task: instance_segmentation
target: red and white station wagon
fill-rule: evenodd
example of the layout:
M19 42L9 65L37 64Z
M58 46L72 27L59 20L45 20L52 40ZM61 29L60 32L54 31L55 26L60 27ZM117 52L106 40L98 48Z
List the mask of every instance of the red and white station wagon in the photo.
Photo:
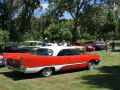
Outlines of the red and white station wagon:
M88 68L86 69L90 70L94 68L93 66L94 64L96 65L98 64L100 60L99 59L99 55L95 54L83 53L78 52L77 48L76 47L62 46L46 46L38 49L35 52L31 53L5 53L6 61L6 66L10 69L12 70L21 72L26 73L35 73L40 72L42 76L46 76L45 77L52 75L52 73L58 71L74 69L81 68Z

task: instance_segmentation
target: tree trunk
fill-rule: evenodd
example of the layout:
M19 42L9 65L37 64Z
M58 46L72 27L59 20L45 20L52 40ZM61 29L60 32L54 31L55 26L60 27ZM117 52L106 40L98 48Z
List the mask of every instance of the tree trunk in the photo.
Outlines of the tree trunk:
M77 22L78 24L77 20L74 20L74 26L72 32L72 43L75 43L77 39L77 34L76 36L77 32Z
M10 0L10 5L9 16L8 29L10 33L10 39L12 36L11 37L12 32L12 10L13 4L13 0Z

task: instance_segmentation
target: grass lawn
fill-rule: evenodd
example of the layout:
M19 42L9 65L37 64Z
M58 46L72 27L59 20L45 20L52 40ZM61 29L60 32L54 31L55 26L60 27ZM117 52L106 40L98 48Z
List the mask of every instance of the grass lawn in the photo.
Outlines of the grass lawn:
M101 57L101 63L100 61L99 65L95 66L95 69L93 70L88 71L86 70L79 70L69 71L60 72L56 73L50 77L44 78L41 77L37 74L23 74L18 72L14 72L10 70L5 67L1 67L0 70L0 90L120 90L120 53L119 51L115 52L107 51L109 52L104 51L99 51L89 52L92 53L96 53L100 55Z

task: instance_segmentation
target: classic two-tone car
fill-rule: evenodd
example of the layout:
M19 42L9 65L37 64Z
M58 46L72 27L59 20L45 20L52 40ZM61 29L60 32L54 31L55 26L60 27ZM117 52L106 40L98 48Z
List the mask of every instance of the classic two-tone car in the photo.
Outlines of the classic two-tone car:
M80 68L88 68L86 69L90 70L94 68L94 64L96 65L98 64L100 60L99 59L99 55L95 54L84 53L80 53L76 48L77 47L59 46L46 46L38 49L34 52L30 54L31 53L5 53L6 61L6 66L10 69L12 70L21 72L26 73L35 73L40 72L41 75L46 77L52 75L52 73L57 71L68 70Z

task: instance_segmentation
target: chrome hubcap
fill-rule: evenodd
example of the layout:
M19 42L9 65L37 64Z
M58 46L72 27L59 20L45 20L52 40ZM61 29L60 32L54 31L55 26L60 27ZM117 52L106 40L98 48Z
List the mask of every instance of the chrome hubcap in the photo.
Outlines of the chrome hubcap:
M93 68L93 63L91 62L90 61L88 66L89 70L92 70Z
M50 68L44 68L43 71L43 75L46 76L50 76L52 73L52 69Z

